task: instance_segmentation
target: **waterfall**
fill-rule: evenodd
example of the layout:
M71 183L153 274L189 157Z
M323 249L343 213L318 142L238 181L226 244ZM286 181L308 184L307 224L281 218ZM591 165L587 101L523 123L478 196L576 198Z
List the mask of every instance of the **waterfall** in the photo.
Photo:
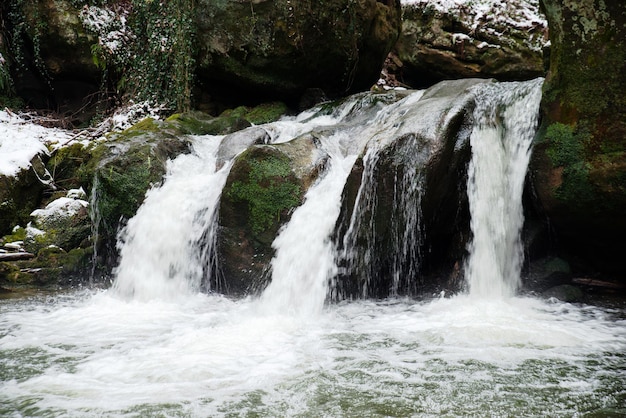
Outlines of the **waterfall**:
M349 288L344 296L383 297L389 295L414 294L418 286L426 231L422 221L422 202L433 195L426 183L427 167L437 156L468 143L467 127L468 109L473 109L470 142L472 150L467 186L473 236L466 265L466 278L471 295L488 297L513 295L518 285L522 259L520 232L523 222L521 199L532 139L536 128L542 80L523 83L497 83L470 81L445 82L425 92L409 92L394 96L356 95L335 107L322 106L295 117L262 126L272 144L287 142L308 132L313 131L329 161L318 179L307 191L302 205L295 209L289 222L281 228L272 245L275 253L271 263L271 282L257 301L260 309L273 313L312 315L320 311L330 291L337 293ZM164 184L148 192L144 203L119 236L120 264L116 270L115 292L128 298L151 299L199 291L204 277L214 277L209 271L224 261L214 259L217 224L216 208L232 163L230 159L247 146L243 143L226 158L224 167L218 169L216 158L223 137L192 137L193 153L170 160ZM346 182L359 156L363 167L359 182L351 183L356 196L351 207L345 205ZM348 277L336 290L327 286L331 282L344 278Z
M269 312L303 316L319 314L324 304L328 290L328 282L336 273L336 267L331 239L331 235L340 211L341 194L347 177L356 159L356 155L343 156L338 145L342 139L349 139L349 135L344 132L322 139L322 145L330 155L330 164L323 176L309 190L306 194L304 203L295 210L289 223L282 229L272 245L277 252L271 263L273 279L260 298L262 309Z
M204 255L199 244L203 240L212 239L205 234L214 219L214 213L231 165L227 165L216 171L216 152L222 137L192 137L193 153L181 155L168 163L167 172L163 186L149 190L144 202L134 217L130 219L118 238L118 247L120 251L120 263L115 271L116 279L113 286L114 291L123 297L142 300L159 298L166 299L198 291L206 268Z
M522 202L523 187L531 151L532 141L536 131L543 78L524 83L496 83L481 87L477 92L473 131L470 137L472 153L468 174L468 197L470 208L473 239L469 247L469 255L466 266L466 277L470 295L483 298L499 298L513 296L519 285L523 253L521 239L521 230L524 222Z

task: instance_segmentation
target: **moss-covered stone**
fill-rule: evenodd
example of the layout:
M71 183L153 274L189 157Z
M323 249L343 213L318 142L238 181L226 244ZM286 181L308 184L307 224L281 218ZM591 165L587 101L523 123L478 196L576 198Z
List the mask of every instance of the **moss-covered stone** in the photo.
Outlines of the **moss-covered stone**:
M243 117L251 123L255 125L272 122L278 120L282 116L287 113L288 109L286 105L282 102L273 102L259 105L247 112Z
M85 189L90 191L91 199L95 203L91 214L96 221L100 242L96 245L108 249L100 254L108 254L108 263L114 263L115 245L116 235L121 225L135 214L144 199L146 191L152 186L160 183L165 172L168 159L174 158L178 155L189 151L189 141L175 123L158 121L149 118L140 122L127 130L109 135L106 141L98 143L91 151L91 158L78 169L81 174L93 173L93 177Z
M266 146L255 146L243 153L237 160L232 170L224 192L224 196L228 202L239 207L238 213L245 217L245 227L251 231L255 239L267 244L273 237L282 216L284 220L290 209L300 202L301 186L292 171L288 157L272 147Z
M33 283L33 279L31 275L27 273L22 272L20 268L16 263L4 262L0 262L0 287L9 290L16 287L22 287L30 285Z
M94 146L86 146L80 143L75 143L68 146L59 148L53 152L50 159L46 165L47 169L51 174L57 187L62 190L77 189L81 187L85 188L90 183L93 176L93 169L88 169L93 155Z
M219 211L217 247L219 268L217 269L219 277L211 278L221 285L221 290L233 294L243 294L257 290L265 284L274 250L271 245L282 225L289 220L292 212L301 203L308 188L323 169L327 156L318 150L318 143L313 136L305 135L286 143L275 145L255 145L238 155L231 170L222 193Z
M226 135L240 130L250 126L249 122L238 115L230 114L223 114L218 117L211 117L210 115L199 112L188 112L186 113L173 115L165 121L170 123L178 129L181 133L193 135Z
M626 272L626 268L620 260L623 252L623 237L626 233L626 145L626 97L623 93L626 83L626 6L623 2L555 0L543 0L542 4L549 21L551 45L550 69L544 85L542 108L543 118L531 164L534 182L541 205L550 218L564 246L573 254L579 255L600 271L613 273Z
M45 190L48 188L40 179L46 179L45 167L42 158L43 156L37 155L31 161L31 166L18 172L15 176L10 176L0 175L0 236L10 233L15 225L26 225L30 218L30 213L34 210L39 207Z

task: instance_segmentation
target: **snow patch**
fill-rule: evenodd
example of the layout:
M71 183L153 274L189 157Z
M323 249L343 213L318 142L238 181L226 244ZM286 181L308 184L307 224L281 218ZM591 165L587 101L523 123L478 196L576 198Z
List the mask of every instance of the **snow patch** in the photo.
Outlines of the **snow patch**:
M470 31L470 35L479 30L495 36L503 35L495 28L512 28L529 32L536 28L548 28L546 17L539 10L539 0L401 0L402 6L414 6L433 9L438 12L452 15L464 24ZM528 46L536 50L543 48L547 39L530 40Z
M32 158L39 154L49 155L49 147L69 142L71 137L68 131L54 128L47 128L31 122L24 118L24 115L16 115L7 111L0 111L0 175L15 177L20 171L30 168Z
M37 225L45 225L47 222L72 217L80 213L80 211L88 207L89 203L85 200L81 199L86 197L85 191L82 188L69 190L66 196L59 198L51 202L43 209L37 209L30 214L35 220Z
M85 6L80 14L84 27L98 35L98 43L107 50L109 54L116 54L118 55L128 53L123 50L133 38L131 31L127 28L127 16L128 12L122 8L115 10L93 6Z

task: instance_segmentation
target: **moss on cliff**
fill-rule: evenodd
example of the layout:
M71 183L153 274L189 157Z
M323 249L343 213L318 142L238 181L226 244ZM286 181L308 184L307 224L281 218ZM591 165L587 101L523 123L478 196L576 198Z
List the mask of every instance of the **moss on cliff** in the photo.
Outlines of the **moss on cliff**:
M560 199L570 201L580 205L587 202L595 197L592 186L589 181L589 163L586 162L585 153L585 147L589 142L589 132L576 132L574 128L568 125L556 123L549 126L545 135L545 140L548 144L546 151L554 167L563 167L562 181L555 193L555 196Z

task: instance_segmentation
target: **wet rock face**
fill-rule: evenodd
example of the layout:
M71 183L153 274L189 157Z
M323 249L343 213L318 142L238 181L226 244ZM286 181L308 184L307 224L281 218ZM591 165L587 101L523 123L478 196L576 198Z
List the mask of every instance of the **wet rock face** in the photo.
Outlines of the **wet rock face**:
M426 91L417 102L394 113L396 118L392 128L385 131L388 138L374 156L370 155L357 162L346 183L335 238L341 256L339 260L341 274L336 278L338 297L385 297L391 294L421 294L434 289L455 288L459 283L443 283L442 277L448 277L462 260L469 235L469 210L465 190L467 166L470 156L469 138L474 98L473 89L486 81L469 79L443 82Z
M262 288L268 279L269 264L274 254L272 243L282 225L290 219L292 210L302 203L306 190L318 176L323 168L325 159L323 153L318 151L316 141L309 134L284 144L270 145L254 145L237 156L230 172L220 200L217 245L217 250L219 263L217 277L211 278L218 290L233 294L245 294Z
M400 29L400 0L350 2L343 0L287 0L240 2L208 0L199 0L197 7L196 19L198 27L197 39L199 51L198 64L200 77L208 88L219 93L246 92L247 96L270 96L297 100L308 88L320 88L331 96L367 89L377 80L383 61L397 39Z
M532 79L544 75L543 47L547 39L547 24L538 10L538 1L525 1L509 2L504 6L495 4L491 10L485 11L465 5L456 6L444 10L440 6L425 1L403 6L403 26L401 36L393 50L402 64L400 80L414 87L427 87L445 79L455 79L471 77L490 78L507 81Z
M622 2L594 1L544 0L543 5L550 24L551 53L550 68L544 87L542 107L543 121L531 163L534 183L541 206L555 229L562 245L571 253L587 261L588 268L622 277L626 270L623 260L626 225L626 110L626 97L623 93L626 83L626 5Z

